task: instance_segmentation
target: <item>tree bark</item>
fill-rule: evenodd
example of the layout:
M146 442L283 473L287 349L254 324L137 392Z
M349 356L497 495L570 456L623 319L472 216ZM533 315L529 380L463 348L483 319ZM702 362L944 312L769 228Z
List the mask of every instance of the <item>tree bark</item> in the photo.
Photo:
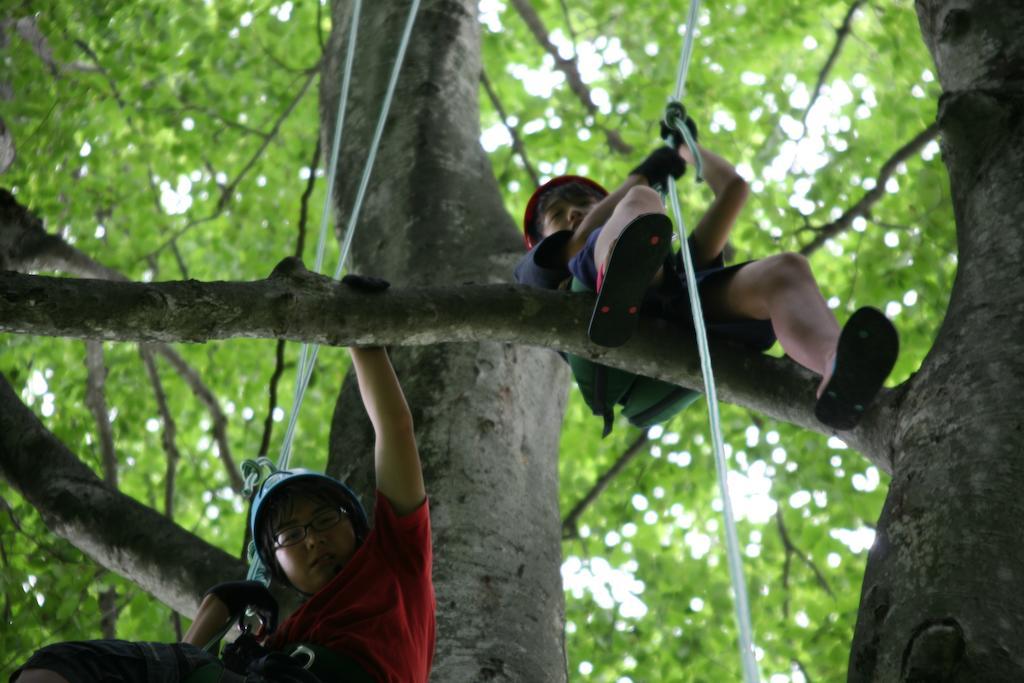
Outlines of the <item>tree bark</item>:
M308 271L295 259L285 259L267 280L251 282L215 282L118 283L0 273L0 332L125 341L192 342L241 337L278 338L332 345L386 345L419 346L451 342L498 342L553 348L698 390L703 387L692 331L657 320L641 320L637 335L623 347L612 349L592 345L584 334L593 304L592 296L508 285L393 288L384 293L365 294ZM712 343L714 370L720 398L820 433L832 433L813 416L813 396L819 378L790 361L754 353L726 343ZM891 469L888 439L902 387L883 392L857 428L842 434L843 439L888 473Z
M432 513L435 549L434 579L438 597L438 637L433 681L565 681L557 481L558 436L569 375L556 355L545 350L508 346L481 337L460 339L471 343L418 346L415 333L400 343L417 345L392 354L415 419ZM481 66L476 1L424 0L420 9L353 246L353 271L382 276L420 298L400 316L403 328L412 331L440 312L434 298L438 285L508 281L509 266L493 255L512 253L520 242L479 141L478 87ZM365 3L336 187L338 226L346 225L409 6L407 2ZM329 471L349 478L366 495L372 480L372 438L352 380L344 383L333 419ZM321 87L322 141L331 140L351 4L337 1ZM383 328L380 310L384 297L363 297L377 312L367 330ZM511 310L494 310L493 324L508 326L518 318ZM442 327L466 330L450 319Z
M849 681L1024 681L1024 652L1019 643L1024 627L1024 546L1019 519L1023 511L1024 461L1020 456L1023 425L1018 397L1024 394L1024 274L1023 205L1019 199L1024 158L1024 42L1024 8L1018 2L918 0L917 9L923 36L933 56L943 90L938 113L944 159L949 172L958 236L959 269L947 314L932 351L906 391L893 436L894 474L878 526L878 536L869 556L849 668Z

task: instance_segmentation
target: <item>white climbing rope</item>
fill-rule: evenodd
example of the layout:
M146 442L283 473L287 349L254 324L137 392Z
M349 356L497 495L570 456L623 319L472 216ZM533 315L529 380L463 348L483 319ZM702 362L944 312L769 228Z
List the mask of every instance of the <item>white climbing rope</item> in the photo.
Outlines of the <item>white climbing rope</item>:
M338 279L344 271L381 139L411 35L420 0L413 0L404 29L362 175L346 228L345 235L338 263L333 275L333 279ZM355 0L346 63L328 174L327 191L322 215L315 270L319 272L323 259L344 115L346 105L359 16L362 1ZM314 370L320 345L303 343L297 375L296 391L293 406L278 462L278 468L287 469L298 416L308 384Z
M728 469L725 459L717 396L707 339L707 335L691 257L686 238L686 230L674 179L669 176L668 193L676 221L701 365L707 400L711 434L717 474L723 506L728 564L735 601L743 674L745 683L758 683L759 674L754 654L750 612L728 482ZM685 92L686 78L692 52L700 0L691 0L676 86L674 100L680 103ZM667 123L681 134L694 157L698 183L703 179L703 164L697 145L685 122L685 115Z
M371 174L412 32L420 0L412 0L409 12L389 81L356 196L351 210L339 259L333 278L338 280L345 268ZM328 165L327 190L322 212L314 271L319 272L324 260L340 146L349 91L362 4L362 0L354 0L346 57L331 149ZM296 375L296 385L292 408L277 464L266 458L244 461L245 495L251 498L259 482L262 467L271 471L288 469L297 422L307 387L315 367L320 345L302 343ZM269 574L255 551L255 543L251 542L248 549L249 563L248 579L269 583Z

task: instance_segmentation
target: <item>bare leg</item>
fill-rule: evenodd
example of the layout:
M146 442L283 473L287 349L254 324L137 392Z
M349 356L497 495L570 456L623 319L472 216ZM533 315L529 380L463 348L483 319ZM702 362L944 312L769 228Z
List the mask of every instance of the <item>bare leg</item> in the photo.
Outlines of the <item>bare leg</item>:
M597 238L594 249L595 268L599 271L605 265L613 247L616 241L626 226L639 216L645 214L658 213L665 214L665 209L660 196L655 190L645 186L635 186L629 190L613 211ZM652 283L660 283L661 271L660 268Z
M19 683L69 683L64 677L50 670L38 669L28 669L21 672L16 680Z
M818 389L820 394L831 375L840 329L834 316L827 306L805 258L795 253L783 253L749 264L719 283L713 282L703 290L706 317L710 320L733 320L737 318L769 319L785 352L798 363L823 377Z

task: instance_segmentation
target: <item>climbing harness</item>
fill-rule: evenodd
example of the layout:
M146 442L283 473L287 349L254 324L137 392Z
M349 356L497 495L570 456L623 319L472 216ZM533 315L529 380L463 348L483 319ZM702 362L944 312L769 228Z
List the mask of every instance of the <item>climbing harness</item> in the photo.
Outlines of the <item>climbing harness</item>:
M735 598L742 666L745 683L757 683L759 675L754 655L750 613L736 528L727 481L728 469L725 459L716 389L712 369L705 325L690 253L686 246L686 231L674 179L670 176L668 180L668 194L677 224L691 309L707 399L710 427L717 474L723 506L729 572ZM695 29L700 0L691 0L674 96L667 105L665 122L670 131L680 134L694 157L697 182L703 181L703 164L699 150L689 128L685 125L686 113L681 101L685 93L686 78L692 53ZM666 135L666 143L671 145L673 136Z

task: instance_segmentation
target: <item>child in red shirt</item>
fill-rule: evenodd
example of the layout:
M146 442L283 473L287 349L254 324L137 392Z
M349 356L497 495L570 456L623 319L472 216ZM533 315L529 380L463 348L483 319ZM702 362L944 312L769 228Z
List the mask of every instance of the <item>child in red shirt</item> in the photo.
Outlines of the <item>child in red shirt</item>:
M429 512L411 414L384 349L351 349L363 402L375 430L376 503L375 526L371 529L359 500L343 483L321 474L303 470L282 470L269 475L254 499L250 522L259 555L275 580L285 581L308 598L264 643L270 653L253 660L263 674L271 673L270 665L290 667L311 663L310 670L322 672L325 660L330 681L342 670L346 680L397 683L427 683L435 642L435 598L431 579L432 553ZM21 683L84 683L94 681L169 681L243 680L231 673L211 654L198 649L215 637L238 609L255 602L266 608L273 598L251 582L234 582L216 587L206 595L183 643L167 644L108 640L57 644L40 650L9 679Z

